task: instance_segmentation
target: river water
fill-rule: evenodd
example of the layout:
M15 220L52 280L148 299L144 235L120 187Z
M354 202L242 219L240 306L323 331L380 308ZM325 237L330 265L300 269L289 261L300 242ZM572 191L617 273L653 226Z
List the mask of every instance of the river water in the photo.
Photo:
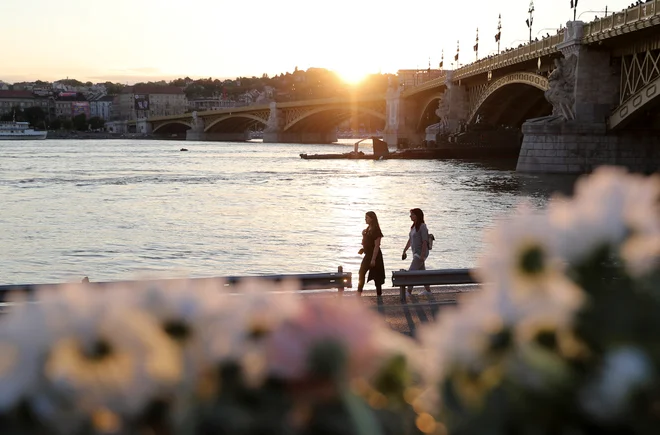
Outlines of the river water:
M483 230L523 200L542 208L554 190L570 191L575 177L519 174L514 171L515 162L502 164L430 160L301 160L299 153L350 152L354 139L335 145L193 142L143 140L46 140L42 141L0 141L0 284L48 283L80 280L85 275L93 281L125 280L146 277L196 277L337 271L338 265L357 275L361 258L358 254L366 210L377 212L384 236L382 244L387 274L409 265L400 258L410 226L409 209L418 206L425 211L427 225L436 238L427 268L460 268L474 265L482 247ZM364 152L370 152L370 145L363 142Z

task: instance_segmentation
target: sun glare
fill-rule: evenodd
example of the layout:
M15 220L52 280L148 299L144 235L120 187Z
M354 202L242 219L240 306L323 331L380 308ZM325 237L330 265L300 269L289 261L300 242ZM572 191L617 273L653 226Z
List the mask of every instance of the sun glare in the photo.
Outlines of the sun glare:
M356 85L363 81L363 80L371 73L357 68L349 67L349 68L338 70L337 73L342 80L348 84L352 85Z

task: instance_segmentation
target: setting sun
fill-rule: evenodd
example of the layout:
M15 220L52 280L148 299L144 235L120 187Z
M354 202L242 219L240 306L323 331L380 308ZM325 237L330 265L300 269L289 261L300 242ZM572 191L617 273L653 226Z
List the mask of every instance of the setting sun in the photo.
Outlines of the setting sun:
M351 66L335 71L341 79L346 83L352 85L356 85L363 81L367 76L371 74L370 72Z

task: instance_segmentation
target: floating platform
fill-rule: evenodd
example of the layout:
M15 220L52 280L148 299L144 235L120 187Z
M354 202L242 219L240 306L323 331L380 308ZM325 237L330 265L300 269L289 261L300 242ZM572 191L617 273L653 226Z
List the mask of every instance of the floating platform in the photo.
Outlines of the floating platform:
M496 147L480 146L468 147L462 147L423 149L412 149L400 150L383 154L366 154L362 152L353 152L337 154L300 154L301 159L339 159L372 160L409 159L500 159L517 158L521 148L511 147Z

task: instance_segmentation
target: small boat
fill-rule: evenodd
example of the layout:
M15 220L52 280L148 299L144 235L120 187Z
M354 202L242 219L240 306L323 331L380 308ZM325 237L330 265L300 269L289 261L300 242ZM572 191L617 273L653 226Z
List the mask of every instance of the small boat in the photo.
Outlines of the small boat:
M36 131L29 127L29 122L4 121L0 121L0 140L38 140L45 139L47 135L47 131Z
M374 153L372 154L366 154L363 152L358 150L358 144L367 139L362 139L354 144L354 149L352 152L337 154L315 154L311 155L305 154L300 154L301 159L355 159L378 160L386 159L390 155L387 143L375 137L371 137Z

